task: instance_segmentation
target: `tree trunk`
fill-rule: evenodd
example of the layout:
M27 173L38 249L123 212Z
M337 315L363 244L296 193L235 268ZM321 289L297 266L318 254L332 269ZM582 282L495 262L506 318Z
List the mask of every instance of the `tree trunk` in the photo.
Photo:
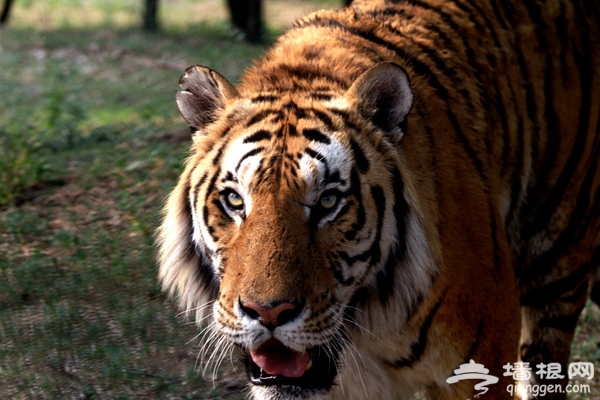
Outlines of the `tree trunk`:
M263 26L262 17L262 9L261 0L227 0L232 22L236 26L244 32L248 41L253 42L261 42Z
M143 18L143 29L148 32L155 32L159 30L158 17L157 18L158 10L158 6L159 0L145 0L145 6Z
M3 5L2 13L0 16L0 25L4 25L8 23L9 15L10 17L10 12L13 2L13 0L5 0L4 7Z

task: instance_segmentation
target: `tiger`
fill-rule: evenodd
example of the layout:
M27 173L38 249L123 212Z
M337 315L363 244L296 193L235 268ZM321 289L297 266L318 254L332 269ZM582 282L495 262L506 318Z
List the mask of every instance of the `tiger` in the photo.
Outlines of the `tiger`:
M180 178L167 200L157 236L158 278L164 290L205 329L206 343L201 351L214 365L235 353L246 370L249 396L257 400L410 399L416 391L434 399L512 399L507 387L515 382L510 366L528 366L532 372L521 384L560 384L563 390L547 394L546 399L564 399L571 340L600 262L600 3L595 0L376 0L356 1L341 10L321 10L300 19L243 73L237 88L210 67L196 65L187 69L176 94L177 107L192 131L191 149ZM465 366L497 381L476 390L477 379L457 379ZM536 372L551 364L560 369L559 379L551 380Z

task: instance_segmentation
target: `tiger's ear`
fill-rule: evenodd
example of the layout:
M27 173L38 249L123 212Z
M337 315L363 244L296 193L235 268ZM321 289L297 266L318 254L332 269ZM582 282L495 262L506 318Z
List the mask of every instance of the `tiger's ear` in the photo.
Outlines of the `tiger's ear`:
M357 105L361 114L366 118L372 121L375 125L386 133L394 142L400 139L404 134L406 123L406 118L412 107L414 97L406 71L396 63L384 62L368 70L360 76L356 80L348 90L347 94Z
M185 75L180 79L179 84L183 90L176 92L176 101L180 112L185 120L189 125L193 132L201 131L209 124L215 120L217 112L225 107L226 102L240 96L235 88L222 76L216 72L206 67L197 65L187 69Z

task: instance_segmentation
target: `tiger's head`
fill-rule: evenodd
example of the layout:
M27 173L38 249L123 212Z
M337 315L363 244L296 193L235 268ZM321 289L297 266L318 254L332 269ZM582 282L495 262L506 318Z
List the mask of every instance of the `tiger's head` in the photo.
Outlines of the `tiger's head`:
M382 308L392 298L409 310L418 300L429 279L426 267L406 260L419 241L409 242L406 232L418 230L414 212L397 147L414 100L406 72L396 64L382 63L359 75L344 92L312 91L272 91L241 94L219 74L200 65L188 69L179 82L183 90L176 93L178 107L193 131L193 145L183 173L166 206L164 220L158 234L160 277L163 287L178 298L182 308L195 315L199 323L213 317L211 337L220 344L212 355L217 358L233 344L246 355L246 368L256 396L262 398L306 398L330 391L340 370L346 367L343 354L351 346L353 334L363 326L374 326L369 320L368 297ZM394 318L399 320L406 311L394 309ZM400 277L398 263L407 264Z

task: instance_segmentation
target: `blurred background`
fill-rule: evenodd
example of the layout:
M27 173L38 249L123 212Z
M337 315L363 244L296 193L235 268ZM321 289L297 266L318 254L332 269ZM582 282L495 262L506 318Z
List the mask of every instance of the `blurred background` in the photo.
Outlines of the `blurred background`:
M173 96L179 78L187 67L197 63L212 67L234 83L243 69L298 17L316 9L342 7L345 1L281 0L261 1L207 0L0 0L4 13L0 33L0 399L238 399L244 396L243 370L227 360L219 371L209 371L203 379L196 359L201 342L196 326L182 318L157 287L152 235L159 222L163 200L177 180L189 145L189 130L178 113ZM598 308L588 304L583 314L573 349L573 359L600 363ZM600 387L595 377L592 394L600 395ZM573 394L572 399L591 398Z

